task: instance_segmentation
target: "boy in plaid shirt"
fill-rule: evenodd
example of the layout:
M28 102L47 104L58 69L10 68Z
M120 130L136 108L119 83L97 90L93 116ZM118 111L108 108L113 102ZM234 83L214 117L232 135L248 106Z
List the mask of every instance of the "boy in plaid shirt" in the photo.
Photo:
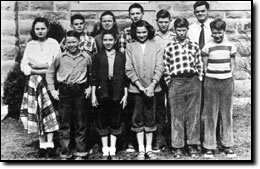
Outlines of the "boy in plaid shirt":
M186 37L188 29L189 23L186 18L177 18L174 23L174 26L176 34L176 39L169 43L166 48L164 52L164 69L165 67L164 77L167 85L169 89L169 97L171 116L171 143L174 150L175 158L180 158L183 154L183 149L185 145L185 133L187 136L187 142L189 154L193 157L196 157L198 153L197 147L200 143L200 111L201 89L201 84L203 72L202 73L203 65L198 44L194 42L192 42Z

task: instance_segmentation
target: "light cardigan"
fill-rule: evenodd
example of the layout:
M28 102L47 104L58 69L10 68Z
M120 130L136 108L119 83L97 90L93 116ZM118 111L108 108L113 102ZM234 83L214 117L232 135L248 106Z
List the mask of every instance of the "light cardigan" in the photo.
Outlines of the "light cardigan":
M31 69L32 68L28 65L31 64L43 64L47 63L50 66L55 57L60 53L60 46L58 42L54 39L50 38L48 38L44 43L42 47L40 45L38 41L37 40L33 40L27 43L24 53L23 60L22 58L21 65L21 69L24 73L26 75L30 75Z
M131 82L129 88L129 92L134 93L139 93L139 91L136 85L135 84L135 83L138 79L144 88L148 87L151 84L153 79L159 82L160 79L162 75L164 69L163 64L163 52L160 47L160 46L156 44L154 40L148 40L146 43L145 52L143 53L140 42L135 41L135 42L127 44L126 53L126 74L128 78L129 78ZM160 86L158 82L154 91L157 92L161 91L161 87Z

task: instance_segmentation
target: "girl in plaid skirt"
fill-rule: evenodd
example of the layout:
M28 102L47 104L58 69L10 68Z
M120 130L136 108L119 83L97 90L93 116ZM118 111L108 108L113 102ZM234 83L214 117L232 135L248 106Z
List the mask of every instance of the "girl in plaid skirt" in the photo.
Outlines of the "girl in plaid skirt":
M37 154L37 157L54 157L55 153L53 139L53 132L59 129L55 111L49 96L46 82L45 77L46 72L48 68L52 62L55 56L60 53L60 47L57 41L51 38L48 38L49 25L50 25L47 19L39 17L34 20L32 27L31 34L32 40L27 44L21 64L21 69L27 77L27 83L25 89L22 103L20 116L24 126L28 131L28 133L38 133L39 137L40 147Z

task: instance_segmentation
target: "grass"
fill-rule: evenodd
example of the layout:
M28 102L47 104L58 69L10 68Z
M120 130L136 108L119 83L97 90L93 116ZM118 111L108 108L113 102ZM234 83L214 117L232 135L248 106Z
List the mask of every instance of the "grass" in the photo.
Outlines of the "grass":
M35 157L38 145L37 144L37 135L33 134L27 134L22 125L20 121L15 120L11 118L7 118L1 122L1 160L58 160L58 158L54 159L47 159L43 158L39 159ZM234 127L234 136L235 144L234 149L237 155L237 157L231 159L227 158L223 152L219 151L216 154L213 160L252 160L251 153L251 105L249 104L242 107L234 107L233 121ZM126 153L125 151L121 151L117 154L121 160L130 160L134 159L137 153ZM158 160L175 160L172 155L168 149L164 150L166 151L158 154ZM96 145L93 149L93 153L89 157L89 159L94 160L99 160L102 154L99 151L99 149ZM194 160L193 158L186 156L179 160ZM201 156L196 159L197 160L208 160ZM29 143L32 146L28 146Z

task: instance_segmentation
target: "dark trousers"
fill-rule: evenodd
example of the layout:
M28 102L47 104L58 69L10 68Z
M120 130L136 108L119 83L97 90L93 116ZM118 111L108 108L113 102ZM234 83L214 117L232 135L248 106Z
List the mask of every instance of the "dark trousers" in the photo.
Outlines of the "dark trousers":
M76 153L84 153L87 151L86 148L86 142L87 120L87 110L84 90L85 90L84 86L76 85L69 86L63 85L59 85L59 99L60 99L58 107L60 116L60 128L59 132L61 148L61 153L68 153L70 152L69 145L72 141L73 138L70 137L71 133L73 127L74 128L74 132L72 135L74 134L76 146Z
M200 144L200 113L201 91L201 83L196 75L189 78L172 78L172 79L169 85L169 97L171 113L171 137L172 147L177 148L181 148L185 146L185 140L188 145L196 145ZM187 138L187 140L184 139Z
M120 104L120 101L115 101L110 98L106 98L108 99L102 99L100 102L100 111L98 112L97 121L97 130L100 136L106 136L109 134L117 135L121 134L122 130L122 110L122 104Z
M145 94L141 93L137 93L135 94L134 95L134 110L132 120L132 130L135 132L142 132L140 131L152 132L156 131L157 127L156 126L155 116L156 108L156 94L152 97L147 97Z
M220 128L220 141L223 146L228 147L232 147L234 143L233 137L232 114L233 113L232 106L234 87L234 82L233 78L223 79L217 79L206 77L205 81L204 92L204 111L203 113L205 117L204 126L205 126L204 133L204 138L203 147L210 149L216 149L217 145L216 132L218 117L220 117L221 121Z

